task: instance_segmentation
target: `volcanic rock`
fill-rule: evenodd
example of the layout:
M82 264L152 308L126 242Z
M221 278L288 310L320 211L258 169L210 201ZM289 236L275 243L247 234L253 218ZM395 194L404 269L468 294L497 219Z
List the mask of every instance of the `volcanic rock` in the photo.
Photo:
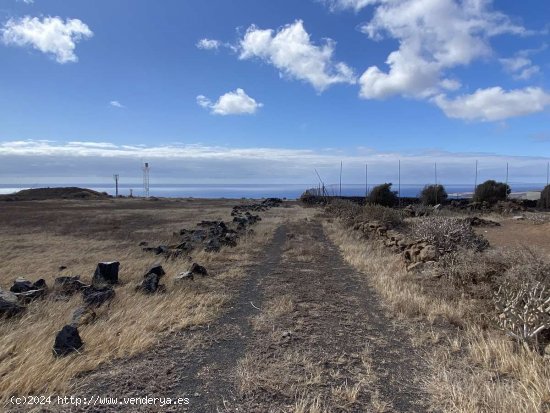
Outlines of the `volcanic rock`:
M71 325L66 325L56 336L53 348L53 352L54 356L58 357L65 356L69 354L82 348L83 344L81 339L77 328Z
M92 286L87 288L82 291L83 299L86 305L92 307L99 307L105 302L113 299L115 295L115 292L113 288L109 286L99 287Z
M104 262L98 263L91 283L95 286L106 285L104 284L113 285L118 283L118 278L120 263L116 261L112 262Z

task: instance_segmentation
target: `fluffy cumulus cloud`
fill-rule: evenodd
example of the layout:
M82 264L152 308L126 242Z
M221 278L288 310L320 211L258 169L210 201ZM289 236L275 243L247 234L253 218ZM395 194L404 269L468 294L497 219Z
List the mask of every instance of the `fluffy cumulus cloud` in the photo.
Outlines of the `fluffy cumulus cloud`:
M485 153L422 152L414 153L380 152L363 148L355 148L349 151L335 150L311 150L261 147L233 148L192 144L174 144L161 146L119 145L106 142L59 142L38 140L0 141L0 161L4 167L3 183L16 183L111 182L113 170L125 177L125 182L140 183L142 159L150 162L156 182L171 183L299 183L306 188L317 183L314 167L328 184L338 182L340 160L344 161L344 180L348 183L360 183L364 181L365 162L369 163L369 182L397 182L397 161L401 160L402 177L407 177L406 184L422 184L433 181L433 162L438 161L438 174L443 184L474 182L475 161L479 160L479 179L483 180L502 176L503 166L509 161L515 181L537 182L546 169L547 157L516 157Z
M196 43L196 47L203 50L214 50L218 49L221 45L221 42L217 40L211 39L203 38Z
M476 60L491 58L494 54L490 44L491 37L505 34L521 36L534 34L523 27L513 23L508 16L491 8L492 0L325 0L331 9L351 9L357 11L373 5L372 19L359 27L373 42L387 37L398 41L398 48L390 52L385 62L388 67L372 66L366 69L359 79L361 99L382 99L394 96L431 100L450 117L474 121L497 121L542 111L550 103L546 92L540 88L532 87L514 90L505 90L500 87L491 87L478 90L474 93L460 95L458 91L461 87L460 81L451 75L454 68L466 66ZM514 57L500 59L501 66L517 80L527 80L540 71L540 67L534 64L528 56L537 50L519 51Z
M548 105L550 105L550 95L541 89L536 87L531 87L507 91L499 87L493 87L485 89L479 89L472 94L459 96L453 99L449 99L442 95L436 96L434 101L445 113L448 117L469 120L492 121L498 121L513 117L531 114L542 111Z
M399 42L399 47L388 55L386 63L390 68L386 71L376 66L369 67L360 78L361 97L368 99L384 98L395 95L423 98L439 93L451 79L446 78L446 71L453 68L470 64L473 60L490 56L492 52L489 42L490 37L505 33L518 34L527 34L526 29L513 24L508 17L501 13L489 9L489 1L480 0L466 0L459 2L455 0L414 0L388 1L380 0L370 21L361 26L361 30L373 40L379 40L386 36L395 39Z
M317 91L321 92L333 84L342 83L354 84L356 80L353 70L344 63L334 61L333 57L335 48L335 42L329 39L325 40L323 44L317 45L313 43L301 20L298 20L292 24L288 24L277 31L270 29L261 29L254 25L250 26L241 40L239 45L240 53L240 59L247 59L258 58L272 65L280 71L283 75L310 83Z
M234 91L229 92L219 97L218 101L214 102L202 95L197 96L196 100L198 105L206 109L210 109L212 114L221 115L236 115L255 114L259 108L260 108L264 105L258 102L254 99L246 94L245 90L239 88Z
M59 17L45 17L41 19L34 17L27 16L17 19L9 19L0 30L1 39L4 44L25 47L32 47L44 53L53 55L58 63L77 62L78 58L75 53L76 44L81 40L92 37L93 33L87 25L78 19L68 19L65 21Z

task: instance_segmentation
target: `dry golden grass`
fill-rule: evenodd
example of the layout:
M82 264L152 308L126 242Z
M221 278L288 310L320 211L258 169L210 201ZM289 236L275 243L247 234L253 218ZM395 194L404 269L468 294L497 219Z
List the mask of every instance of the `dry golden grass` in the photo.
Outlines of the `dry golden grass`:
M424 326L413 331L413 341L419 345L426 345L429 350L425 357L433 373L426 385L432 396L433 406L447 412L467 413L480 412L550 412L550 367L548 361L537 353L526 351L497 330L483 330L472 321L466 319L476 304L465 298L447 302L425 291L404 268L400 258L383 247L377 242L361 238L358 233L346 229L337 222L327 222L324 227L329 236L341 250L346 261L368 276L368 282L372 283L391 311L404 318L419 318L433 321L440 317L464 328L453 333L433 327L428 331Z
M369 279L373 284L380 295L396 314L403 317L412 317L421 316L433 321L437 316L442 316L450 320L462 320L465 311L464 306L451 304L442 299L431 297L423 293L421 286L411 281L411 277L406 271L403 263L396 255L391 253L379 243L365 240L358 232L344 229L338 222L324 222L324 227L332 241L339 247L346 261L362 272L371 276Z
M193 325L209 323L219 315L222 307L231 297L233 285L243 276L283 218L298 208L278 208L262 213L263 220L255 226L253 234L242 237L237 247L224 249L218 253L193 252L192 260L206 266L211 276L177 284L172 277L188 268L190 260L183 258L161 262L167 274L163 280L167 287L167 293L147 296L133 290L136 284L142 279L145 269L159 258L143 252L137 245L140 240L150 240L152 244L170 242L173 232L185 227L191 228L202 219L230 219L231 206L236 201L172 201L166 202L117 200L113 201L26 202L18 209L14 202L0 213L0 241L5 247L0 252L0 260L5 264L0 277L0 285L7 289L18 275L33 280L44 277L51 287L60 264L68 267L64 275L81 274L84 281L89 281L98 261L117 260L121 262L121 283L111 304L98 309L96 322L78 328L85 346L81 353L57 359L52 356L52 346L57 331L70 322L71 312L80 305L80 297L76 296L67 301L39 300L30 304L23 316L0 321L0 403L12 394L58 394L66 392L71 381L78 373L91 370L114 359L138 354L158 343L163 334Z

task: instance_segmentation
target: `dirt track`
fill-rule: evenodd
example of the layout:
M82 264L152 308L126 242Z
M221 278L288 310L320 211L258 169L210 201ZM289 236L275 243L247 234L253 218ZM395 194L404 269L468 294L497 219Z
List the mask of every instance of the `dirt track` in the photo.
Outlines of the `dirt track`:
M422 358L410 344L410 338L387 318L374 292L369 288L364 275L359 274L343 261L336 247L327 239L319 222L300 220L279 227L272 241L247 279L239 286L232 307L214 324L189 330L173 335L144 356L116 362L80 379L78 393L83 396L97 394L103 397L141 397L145 396L190 397L189 406L119 406L70 409L64 411L105 411L274 412L426 412L425 398L421 390Z

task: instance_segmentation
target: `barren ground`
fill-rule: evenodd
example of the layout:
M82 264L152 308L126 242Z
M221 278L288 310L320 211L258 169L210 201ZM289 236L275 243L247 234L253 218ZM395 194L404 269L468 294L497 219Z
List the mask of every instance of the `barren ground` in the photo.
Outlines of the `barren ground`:
M189 329L162 342L144 357L140 356L105 366L78 381L78 394L82 396L97 394L114 397L136 397L144 394L191 398L187 412L353 412L378 411L425 412L427 402L420 382L424 373L423 363L405 331L394 325L381 308L377 296L365 283L360 275L343 261L338 251L326 237L319 222L296 219L278 227L271 242L241 284L226 312L219 320L205 327ZM182 407L111 407L100 408L94 411L182 411Z
M51 354L53 338L78 303L78 296L66 302L45 300L32 303L23 317L0 322L0 398L4 403L9 395L45 394L110 397L189 397L188 406L135 405L43 406L32 411L54 412L209 412L276 413L368 412L491 411L491 406L512 406L517 401L510 391L500 404L491 398L499 393L490 389L495 361L485 361L471 355L467 360L460 340L470 340L451 325L460 325L461 308L425 294L397 257L345 230L338 223L316 215L318 211L291 204L261 213L262 220L236 247L161 262L167 271L167 293L148 297L135 292L132 285L143 276L143 269L158 258L142 252L137 243L147 239L152 245L174 242L173 232L204 219L230 219L231 207L241 201L170 200L150 201L128 200L12 202L0 205L0 261L7 263L0 277L0 286L8 289L15 277L45 278L49 284L56 275L80 274L88 281L98 260L120 259L122 283L111 306L101 309L95 322L80 329L85 345L83 352L56 361ZM478 229L498 248L526 243L548 249L548 225L502 220L502 227ZM192 260L207 266L211 276L177 284L171 278L188 267ZM504 340L475 336L469 348L491 349ZM451 370L453 357L471 361L463 368ZM4 404L8 411L31 411ZM478 398L468 396L485 385ZM60 272L60 264L69 267Z
M486 237L493 246L500 247L534 247L550 255L550 223L536 224L529 221L519 221L511 219L505 219L500 221L501 227L480 228L478 231Z

